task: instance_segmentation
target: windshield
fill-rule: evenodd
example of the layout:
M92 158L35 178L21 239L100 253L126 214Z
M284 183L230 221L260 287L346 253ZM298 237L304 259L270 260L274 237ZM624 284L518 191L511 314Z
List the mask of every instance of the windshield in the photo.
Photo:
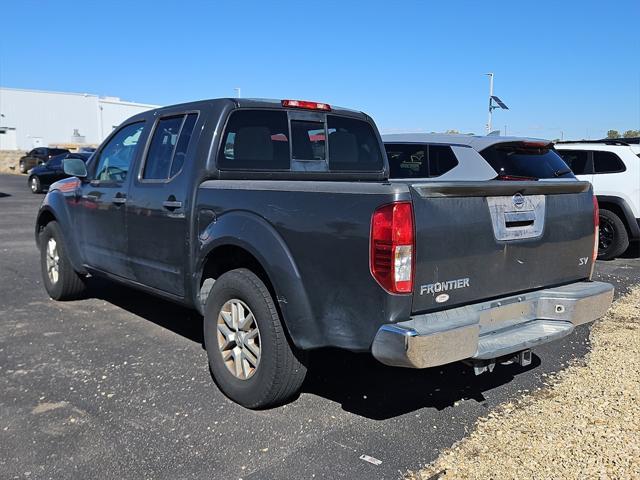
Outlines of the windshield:
M512 177L528 179L575 178L571 170L554 149L549 145L544 145L533 142L512 142L497 144L479 152L497 173L498 178Z

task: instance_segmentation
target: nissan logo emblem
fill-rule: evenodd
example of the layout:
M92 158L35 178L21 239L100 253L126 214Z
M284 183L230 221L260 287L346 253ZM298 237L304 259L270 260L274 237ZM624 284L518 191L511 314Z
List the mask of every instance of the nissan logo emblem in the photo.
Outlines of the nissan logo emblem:
M513 204L515 208L520 209L524 206L525 202L525 199L523 195L519 193L516 193L512 198Z

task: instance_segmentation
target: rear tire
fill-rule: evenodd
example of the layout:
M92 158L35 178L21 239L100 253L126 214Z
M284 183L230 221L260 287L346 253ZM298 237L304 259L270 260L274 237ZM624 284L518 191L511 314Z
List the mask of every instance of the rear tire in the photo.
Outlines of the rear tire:
M42 192L41 184L39 178L36 176L32 176L29 180L29 185L31 190L34 194Z
M612 211L600 208L599 219L600 224L599 229L599 238L598 259L605 260L609 260L617 257L626 251L629 246L629 238L624 224L620 218Z
M44 285L50 297L56 300L66 300L75 299L81 296L85 290L85 284L82 277L74 270L68 258L64 244L61 230L57 222L53 221L46 225L39 238L40 246L41 267Z
M296 351L287 338L277 310L269 291L261 279L248 269L241 268L227 272L218 278L211 289L205 306L204 325L204 341L213 378L222 392L232 400L248 408L257 409L282 404L298 393L306 375L306 368L301 359L301 353Z

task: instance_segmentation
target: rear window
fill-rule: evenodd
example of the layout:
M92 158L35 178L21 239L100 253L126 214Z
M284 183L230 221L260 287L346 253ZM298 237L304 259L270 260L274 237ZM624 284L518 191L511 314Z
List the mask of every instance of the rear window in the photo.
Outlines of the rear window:
M594 173L598 174L607 173L616 173L623 172L627 169L621 159L613 152L601 151L593 151Z
M255 110L240 110L233 113L229 119L223 140L219 157L219 167L225 169L278 170L289 169L290 163L288 118L285 111Z
M377 138L370 124L360 120L332 115L327 115L327 123L329 154L329 169L335 171L380 171L383 167L383 159Z
M479 152L492 167L500 177L520 177L530 179L565 178L574 178L572 171L554 149L544 146L539 146L519 142L515 143L504 143L495 145Z
M573 172L573 173L577 175L590 174L589 158L589 152L585 150L557 150L558 153Z
M381 171L383 167L383 158L375 131L368 122L334 115L321 115L309 120L293 116L290 121L286 110L251 110L247 109L233 112L230 117L226 128L218 158L219 169L228 170L291 170L292 160L295 170L326 171Z
M325 131L323 122L292 120L291 125L292 149L292 158L295 160L325 160L326 156L325 147Z
M423 178L436 177L440 176L454 168L459 163L450 146L444 145L400 144L385 144L390 168L390 178L400 179L405 178Z

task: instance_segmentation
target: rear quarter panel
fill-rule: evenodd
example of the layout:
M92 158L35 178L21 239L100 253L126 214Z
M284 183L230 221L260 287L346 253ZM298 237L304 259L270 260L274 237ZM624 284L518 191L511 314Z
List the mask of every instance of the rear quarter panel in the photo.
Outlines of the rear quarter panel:
M273 285L288 330L295 344L303 348L333 346L356 350L368 350L378 329L382 324L409 318L411 303L411 295L391 295L385 292L372 277L369 270L369 239L371 215L378 206L397 200L409 200L407 186L376 183L293 181L254 181L213 180L203 183L198 192L197 210L213 210L215 221L200 228L200 259L222 242L239 242L260 260ZM264 236L278 237L265 242ZM234 227L230 230L226 227L232 223Z

